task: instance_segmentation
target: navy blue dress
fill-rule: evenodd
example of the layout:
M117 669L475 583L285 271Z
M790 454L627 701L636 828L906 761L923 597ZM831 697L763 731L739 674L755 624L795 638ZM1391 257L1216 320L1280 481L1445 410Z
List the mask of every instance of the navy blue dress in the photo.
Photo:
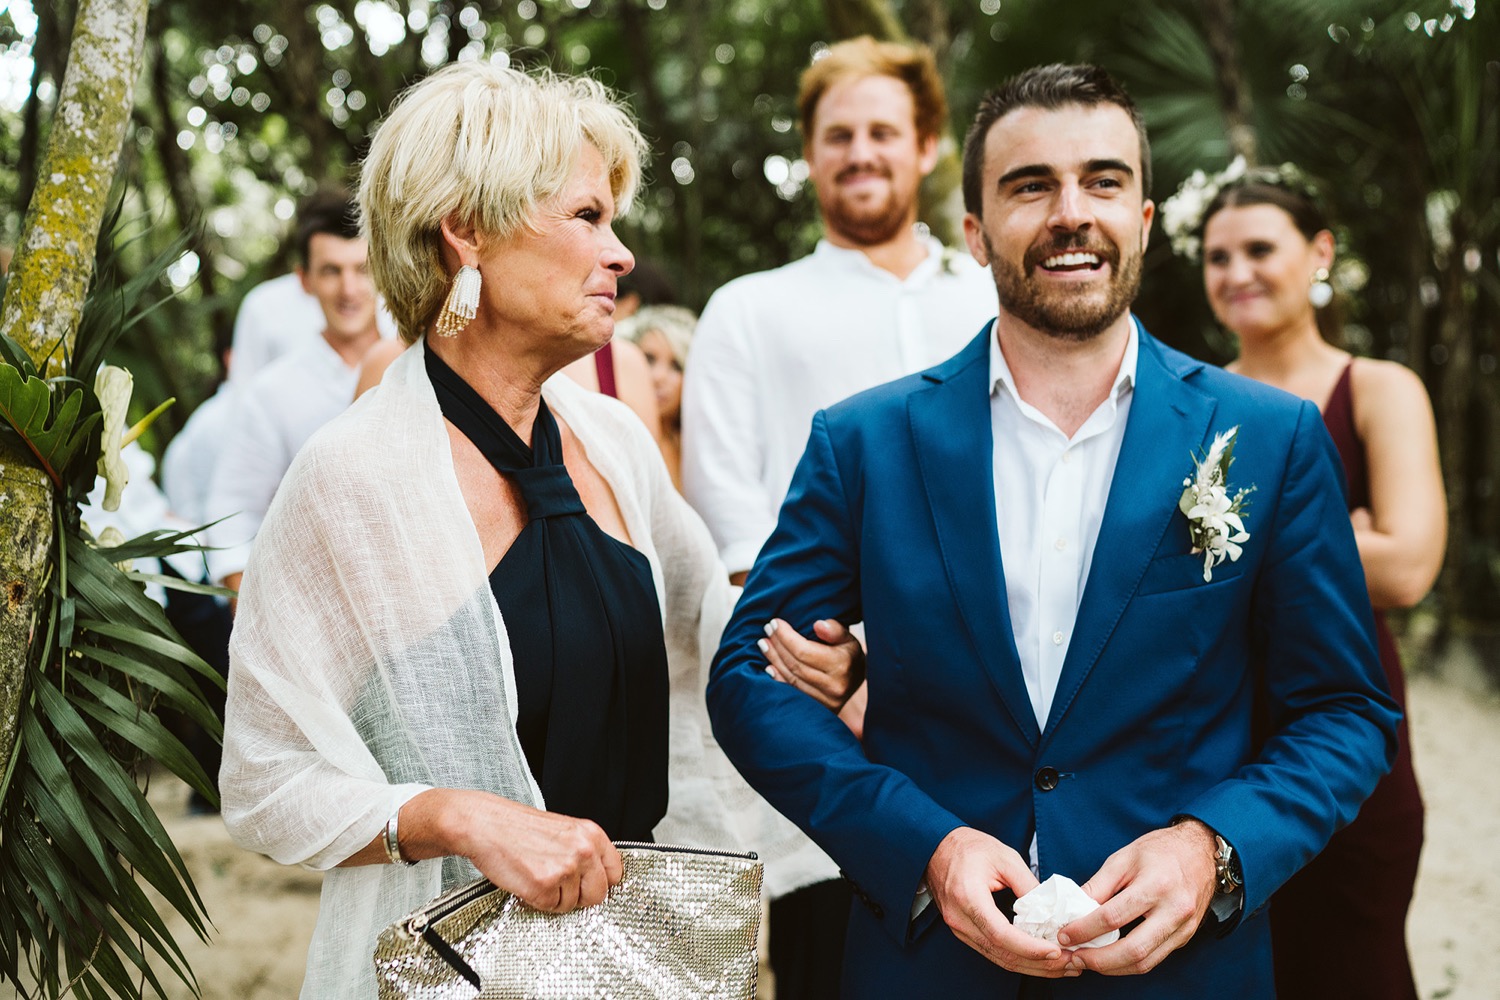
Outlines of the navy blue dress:
M427 370L443 414L522 495L529 521L489 577L505 625L515 665L520 743L550 811L593 820L614 840L647 840L667 808L668 674L661 613L648 560L642 553L604 533L588 514L566 470L557 423L542 400L529 448L479 394L429 349L425 354Z

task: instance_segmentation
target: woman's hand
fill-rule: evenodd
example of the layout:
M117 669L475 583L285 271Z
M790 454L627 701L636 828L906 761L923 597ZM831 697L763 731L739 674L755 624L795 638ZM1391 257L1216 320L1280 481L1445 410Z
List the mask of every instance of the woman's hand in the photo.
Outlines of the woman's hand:
M780 619L773 619L766 627L767 638L760 640L758 646L768 662L767 670L772 676L801 690L835 712L839 712L865 680L865 652L858 639L841 623L834 620L818 620L812 629L819 642L806 639Z
M621 856L599 826L588 820L547 812L484 792L434 788L418 795L402 806L398 827L403 857L414 860L451 855L467 856L487 879L541 911L559 913L600 903L623 875Z

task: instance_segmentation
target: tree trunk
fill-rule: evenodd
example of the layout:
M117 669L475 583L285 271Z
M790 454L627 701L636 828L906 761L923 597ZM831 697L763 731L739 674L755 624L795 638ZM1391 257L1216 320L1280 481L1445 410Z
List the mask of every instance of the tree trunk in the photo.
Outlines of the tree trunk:
M99 230L130 117L142 50L148 0L84 0L76 19L69 59L34 197L28 210L0 312L0 330L22 345L49 375L61 374L76 333L93 266ZM0 550L0 774L6 771L14 743L17 709L21 700L36 597L45 584L46 557L52 542L52 485L26 452L0 443L0 532L8 541Z
M881 41L909 41L909 36L892 6L890 0L824 0L823 5L826 19L832 35L840 39L854 38L863 35L870 35Z
M1248 85L1244 78L1237 45L1236 23L1237 19L1236 0L1202 0L1201 9L1207 44L1214 64L1216 86L1226 125L1226 135L1231 153L1241 156L1252 166L1258 162L1257 135L1251 119L1252 99Z

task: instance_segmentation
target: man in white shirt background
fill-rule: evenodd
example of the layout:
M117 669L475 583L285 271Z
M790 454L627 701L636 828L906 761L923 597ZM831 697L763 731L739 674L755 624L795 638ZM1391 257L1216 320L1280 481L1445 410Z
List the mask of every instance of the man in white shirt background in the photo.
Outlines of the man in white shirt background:
M859 391L935 364L959 350L995 312L993 285L967 252L948 250L917 225L919 185L937 163L939 138L948 114L943 87L931 54L925 47L878 43L867 37L836 44L804 72L798 100L804 150L826 234L812 254L783 267L740 277L714 293L702 314L685 378L683 407L684 493L707 523L730 573L740 580L769 534L817 410Z
M225 364L226 376L234 385L243 385L262 369L283 355L306 347L325 326L323 309L318 297L306 288L303 278L308 259L303 255L300 265L292 272L264 281L250 289L242 299L236 316L230 355ZM344 196L338 189L325 189L311 195L299 210L299 220L316 206ZM377 321L382 337L395 336L395 324L384 304L377 300Z
M772 528L816 411L854 393L939 362L972 338L995 310L993 283L968 254L949 251L917 225L919 188L936 164L947 112L943 86L931 54L925 47L876 42L868 37L837 43L802 74L798 103L804 150L826 234L812 254L786 266L737 278L713 294L698 325L683 387L683 475L685 495L707 523L734 582L741 582ZM821 882L787 885L770 869L770 961L781 1000L836 997L850 892L824 857Z
M231 589L237 589L251 543L280 481L298 450L315 431L349 405L353 397L359 361L379 337L376 292L367 270L367 244L359 235L353 204L343 192L324 192L309 199L298 214L297 241L303 266L297 271L303 289L317 300L323 317L321 335L275 360L240 385L236 392L221 455L212 476L205 516L226 518L211 529L210 575ZM241 359L237 351L232 364L238 369Z

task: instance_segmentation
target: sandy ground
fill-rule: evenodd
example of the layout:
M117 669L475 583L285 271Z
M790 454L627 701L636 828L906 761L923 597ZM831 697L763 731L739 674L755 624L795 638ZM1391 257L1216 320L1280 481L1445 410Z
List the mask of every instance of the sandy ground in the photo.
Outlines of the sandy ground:
M1500 995L1500 949L1494 945L1495 929L1500 926L1500 869L1493 852L1500 843L1500 699L1473 674L1460 669L1443 678L1417 677L1410 686L1410 704L1415 760L1427 803L1427 842L1408 931L1421 996L1426 1000L1493 1000ZM181 931L178 937L196 971L206 1000L250 1000L295 997L301 982L305 950L315 920L321 876L285 867L234 848L217 818L185 815L186 787L157 780L150 794L193 872L216 928L206 944ZM762 992L764 1000L773 996L768 982ZM184 987L173 998L191 996Z

